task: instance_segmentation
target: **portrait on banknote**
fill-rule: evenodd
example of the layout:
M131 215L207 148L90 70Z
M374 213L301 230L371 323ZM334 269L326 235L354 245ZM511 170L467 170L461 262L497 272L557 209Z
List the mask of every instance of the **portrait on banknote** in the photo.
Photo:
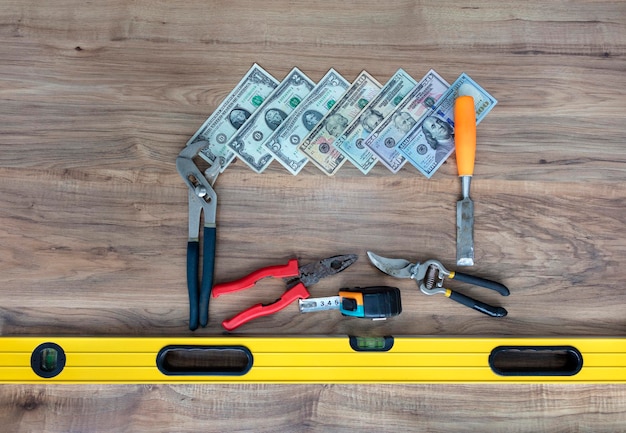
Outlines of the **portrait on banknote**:
M229 117L230 124L236 129L239 129L251 115L250 112L242 108L235 108L230 112Z
M310 109L312 110L307 110L303 113L302 118L302 122L306 129L310 131L320 122L324 115L318 111Z
M384 117L380 111L373 109L366 109L361 118L361 124L366 132L371 133L382 121Z
M438 162L447 155L454 145L454 129L448 122L434 115L432 115L425 118L422 124L422 131L427 142L432 149L436 151L435 160Z
M276 129L288 115L282 110L276 108L268 109L265 115L265 121L267 125L272 131Z
M345 129L348 125L349 121L347 118L340 114L332 114L326 118L325 123L325 128L330 135L334 137L338 137Z
M404 133L407 134L415 124L416 120L406 111L401 111L393 114L392 119L395 127Z

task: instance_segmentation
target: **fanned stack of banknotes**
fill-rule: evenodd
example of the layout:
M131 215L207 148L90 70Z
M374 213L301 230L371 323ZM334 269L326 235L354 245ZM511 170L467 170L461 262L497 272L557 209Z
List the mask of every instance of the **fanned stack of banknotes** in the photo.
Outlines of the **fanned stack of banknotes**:
M453 111L455 98L460 95L471 95L474 99L478 124L498 102L464 72L451 85L432 69L418 82L401 68L383 85L364 70L351 83L331 68L317 84L296 67L280 82L255 63L238 84L186 144L204 140L209 143L200 153L210 164L220 164L222 172L237 156L257 173L262 173L275 159L295 176L310 161L327 175L333 176L348 160L366 175L378 161L395 174L408 162L429 179L454 150L454 126Z

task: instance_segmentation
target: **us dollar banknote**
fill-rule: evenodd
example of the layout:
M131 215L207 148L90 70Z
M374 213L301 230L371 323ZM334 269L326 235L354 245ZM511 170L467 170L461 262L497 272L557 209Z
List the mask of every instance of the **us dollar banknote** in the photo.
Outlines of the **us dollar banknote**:
M186 145L202 140L208 141L209 145L200 152L200 156L211 164L219 163L222 171L230 164L235 157L234 152L227 146L227 142L244 123L262 104L266 97L272 93L280 82L255 63L235 87L191 138Z
M398 172L406 162L406 158L401 154L397 148L398 143L420 119L427 112L432 108L448 87L448 83L433 70L430 70L401 102L396 108L367 138L364 144L374 152L385 166L394 173Z
M303 140L299 148L311 161L327 175L332 176L345 162L346 158L333 144L336 137L340 136L348 125L378 93L382 85L366 71L362 71L349 88L324 117L310 132Z
M420 123L415 125L398 145L400 151L412 165L428 178L432 176L454 150L454 104L457 97L461 95L473 96L476 113L476 121L477 125L493 108L497 102L493 97L467 75L463 73L450 87L433 109Z
M273 160L273 156L263 144L270 136L309 93L316 84L297 68L293 68L289 73L270 95L266 98L264 103L250 117L228 142L227 146L243 161L257 173L261 173Z
M334 144L363 174L367 174L375 165L378 159L371 149L364 145L364 141L370 134L400 103L407 94L416 86L417 82L407 73L403 69L399 69L381 89L377 96L359 114L348 126L340 137L335 140Z
M284 167L294 175L299 173L308 161L308 157L300 151L298 147L307 134L311 131L347 89L350 83L334 70L330 69L325 75L304 99L273 133L264 145Z

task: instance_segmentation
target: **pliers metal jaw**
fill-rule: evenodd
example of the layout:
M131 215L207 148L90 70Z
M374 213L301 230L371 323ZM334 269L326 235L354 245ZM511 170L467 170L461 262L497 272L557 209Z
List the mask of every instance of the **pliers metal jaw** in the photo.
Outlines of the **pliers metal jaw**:
M203 174L192 159L202 150L210 144L206 141L202 140L190 144L182 150L176 159L177 171L188 187L189 227L187 254L187 281L190 307L189 330L195 330L200 326L205 327L208 322L208 312L210 296L213 284L216 238L216 223L217 195L213 187L220 170L220 164L211 165ZM199 283L200 265L200 227L203 215L203 228L202 277Z
M415 280L421 292L428 295L443 294L453 300L492 317L503 317L508 314L505 308L492 306L450 289L443 287L447 278L457 280L496 291L503 296L509 296L509 288L500 283L486 279L458 272L449 271L438 260L430 260L420 263L412 263L407 260L387 258L368 252L369 259L380 271L397 278L409 278Z

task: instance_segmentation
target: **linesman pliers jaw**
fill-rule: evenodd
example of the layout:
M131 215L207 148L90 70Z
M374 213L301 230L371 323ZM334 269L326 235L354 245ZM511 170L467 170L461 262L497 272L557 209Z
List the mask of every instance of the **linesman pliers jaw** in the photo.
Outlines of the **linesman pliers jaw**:
M267 304L260 303L252 306L233 317L222 322L224 329L230 331L256 318L273 314L283 309L296 300L309 298L310 294L306 287L316 284L319 280L341 272L353 264L359 257L355 254L347 254L326 258L319 261L300 266L299 261L295 259L288 260L288 264L263 267L237 280L218 284L214 288L212 296L217 297L224 294L247 289L253 286L260 280L268 277L281 278L285 281L287 290L274 302Z
M189 296L190 310L189 329L194 330L200 326L205 327L208 322L208 315L209 301L213 283L216 237L216 225L217 195L213 187L219 173L220 165L218 164L209 167L203 174L192 159L202 150L210 144L206 141L202 140L190 144L182 150L176 159L177 171L188 187L189 223L187 254L187 281ZM204 220L202 266L202 275L201 282L199 285L200 239L200 228L202 215Z

